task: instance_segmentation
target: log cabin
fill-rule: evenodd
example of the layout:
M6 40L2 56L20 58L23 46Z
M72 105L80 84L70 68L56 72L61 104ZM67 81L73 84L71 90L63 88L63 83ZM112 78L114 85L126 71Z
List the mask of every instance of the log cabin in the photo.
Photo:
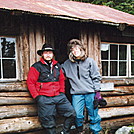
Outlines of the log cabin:
M36 105L29 93L26 84L27 74L31 65L35 62L39 60L39 58L36 52L40 49L44 43L48 43L52 44L56 52L55 59L62 63L67 59L67 49L66 45L69 40L74 38L81 39L87 49L88 56L94 58L98 64L102 76L101 87L102 85L101 93L108 103L106 107L99 107L99 113L102 119L101 123L104 131L107 131L111 134L118 128L124 125L130 125L134 123L134 15L129 14L113 9L109 7L79 2L60 0L14 0L10 1L6 0L0 0L0 134L7 134L9 133L14 134L18 133L33 134L43 134L43 130L38 119ZM67 95L70 100L69 87L68 82L66 82ZM63 124L62 120L58 121L57 132ZM85 119L85 124L88 124L88 116Z

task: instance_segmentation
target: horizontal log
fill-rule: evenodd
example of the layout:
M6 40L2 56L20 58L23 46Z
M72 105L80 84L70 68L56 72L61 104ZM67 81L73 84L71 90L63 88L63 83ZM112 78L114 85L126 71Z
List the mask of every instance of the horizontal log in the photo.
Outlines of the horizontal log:
M109 130L110 133L111 131L112 130L116 130L121 127L124 126L128 126L133 124L134 122L134 116L130 116L132 117L124 117L113 119L102 121L101 120L101 125L104 130Z
M7 88L0 89L0 91L5 91L3 92L8 91L28 91L27 87L14 88L7 87ZM1 88L1 87L0 86L0 88Z
M23 96L21 97L25 96L26 97L31 96L28 90L26 89L28 88L23 88L22 90L18 89L19 90L15 89L16 90L12 89L13 90L8 89L8 91L6 90L4 90L4 92L0 92L0 97L9 96ZM129 95L134 94L134 89L133 91L134 87L132 88L122 88L124 89L119 88L114 90L115 91L103 92L104 91L101 92L102 96L105 96L103 97L108 96L113 96L117 95L115 96L120 95ZM3 91L3 90L0 89L0 91ZM11 91L13 92L10 92Z
M115 107L117 105L126 105L125 103L128 103L126 104L128 105L133 105L134 103L134 95L122 96L116 97L118 96L114 97L106 97L106 96L104 92L101 92L102 96L105 96L104 98L109 102L108 106L113 106L114 103ZM31 97L31 96L29 92L0 92L0 97ZM118 103L121 102L121 104ZM122 102L126 102L124 103Z
M12 105L23 104L27 104L27 103L29 104L34 103L34 100L31 96L30 97L28 92L5 92L3 93L4 92L0 93L0 105L9 105L14 104ZM107 107L114 106L121 106L130 105L134 105L134 95L126 95L124 96L118 96L108 97L104 97L105 100L106 98L107 104L108 102ZM6 97L1 97L2 95ZM18 95L19 97L16 96ZM21 96L23 97L20 97Z
M103 119L101 122L102 130L100 134L115 134L115 131L119 128L123 126L127 126L132 125L133 122L134 124L134 116L130 117L122 117L114 119L109 119L104 121ZM88 134L89 133L88 128L89 130L89 125L87 122L85 125L86 130L85 128L86 132L86 134ZM75 134L74 132L73 134Z
M23 82L19 82L7 83L9 82L5 83L7 82L3 83L0 83L0 91L19 91L17 92L22 91L28 91L26 83L26 81L21 81ZM118 88L117 86L113 88L116 90L107 92L102 92L102 94L111 96L112 95L118 95L129 94L133 94L134 92L134 86L128 86L130 85L122 86L118 85ZM115 82L113 81L106 81L102 83L111 82Z
M119 87L114 87L114 91L104 92L102 90L101 94L104 96L108 96L121 95L134 94L134 89L133 91L134 87L134 86L117 86Z
M0 106L0 119L6 118L17 117L29 116L33 116L37 115L37 110L36 105L18 105L14 106Z
M40 133L40 130L42 130L42 128L39 121L38 122L38 117L23 117L21 118L16 118L0 120L0 134L14 133L27 132L27 134L33 134L37 134L37 132L38 129ZM104 130L109 129L109 130L116 129L124 125L128 125L132 123L134 123L134 118L133 116L131 117L122 117L117 119L113 119L107 120L101 122L101 125ZM31 132L29 133L29 131L33 131L35 130L36 132Z
M3 86L1 90L1 85L0 87L0 91L28 91L27 87L17 87L19 88L15 87L17 88L11 87L10 86L5 88Z
M33 116L37 115L37 106L35 105L13 105L9 106L0 106L0 119L7 118L19 117L26 116L31 116L35 115ZM132 115L134 114L134 106L129 106L125 107L117 107L101 108L99 109L99 113L102 119L103 118L108 118L121 116Z
M32 130L40 129L42 128L38 120L38 117L24 117L20 118L16 118L8 119L0 120L0 134L11 133L22 132Z
M111 82L115 84L114 85L120 86L121 85L133 85L134 83L134 79L111 79L103 78L102 81L102 83L107 83Z
M35 102L34 101L31 97L0 97L0 105L5 105L18 104L28 104L26 103L30 104Z
M17 117L30 116L37 116L37 106L35 105L16 105L14 106L0 106L0 119L9 118ZM60 116L60 120L57 120L57 123L61 124L59 123L63 122L64 118L65 117L62 117ZM59 117L59 116L57 117L58 119Z
M123 96L119 96L109 97L104 97L105 100L106 98L107 104L108 107L113 106L123 106L130 105L134 105L134 95L127 95Z
M115 86L115 91L122 93L134 93L134 89L133 91L134 87L134 86L117 86L116 88Z
M0 92L0 97L30 97L31 96L29 92Z
M128 106L126 107L115 107L105 108L99 109L99 114L101 117L102 118L109 118L121 116L134 115L134 106Z
M21 81L23 82L13 82L7 83L9 82L0 83L0 91L27 91L27 86L25 81Z

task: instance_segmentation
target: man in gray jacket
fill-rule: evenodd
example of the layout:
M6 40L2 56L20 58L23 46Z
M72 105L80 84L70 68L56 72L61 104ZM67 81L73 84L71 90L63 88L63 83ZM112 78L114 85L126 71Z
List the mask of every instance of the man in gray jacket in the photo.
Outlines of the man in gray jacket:
M65 61L63 65L62 65L65 75L69 80L71 87L70 92L72 96L72 104L76 112L76 125L78 133L79 134L84 134L83 128L84 116L83 111L84 113L84 107L86 106L90 120L90 126L89 124L90 129L93 133L94 134L98 134L101 130L102 129L100 125L101 118L100 117L98 114L98 106L97 108L95 107L94 109L94 101L96 96L98 99L101 98L100 91L99 93L100 87L100 83L101 77L96 63L92 58L88 58L85 51L84 46L81 41L76 39L72 39L68 44L69 52L69 59Z

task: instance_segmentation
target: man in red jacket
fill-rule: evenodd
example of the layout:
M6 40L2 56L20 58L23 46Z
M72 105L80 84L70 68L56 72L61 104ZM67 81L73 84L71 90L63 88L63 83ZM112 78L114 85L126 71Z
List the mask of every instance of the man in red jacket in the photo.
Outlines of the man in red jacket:
M53 59L54 55L54 50L50 45L44 44L42 48L42 49L37 51L37 54L41 56L41 57L40 61L37 62L32 65L29 71L27 81L28 88L32 96L35 100L37 102L38 110L38 114L40 121L42 125L45 129L46 134L56 134L56 129L55 131L56 125L55 117L57 113L58 114L65 117L65 120L62 134L67 134L71 133L69 131L72 123L75 117L75 112L71 104L66 97L64 93L65 93L64 80L65 80L64 75L61 68L59 63Z

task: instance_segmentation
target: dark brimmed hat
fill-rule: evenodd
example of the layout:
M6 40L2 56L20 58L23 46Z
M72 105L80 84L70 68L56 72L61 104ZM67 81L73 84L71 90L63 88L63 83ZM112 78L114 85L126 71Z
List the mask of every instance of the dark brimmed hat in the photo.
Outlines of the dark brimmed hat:
M44 44L42 47L42 49L37 51L37 53L40 57L44 51L53 51L54 53L54 50L52 46L48 44Z

